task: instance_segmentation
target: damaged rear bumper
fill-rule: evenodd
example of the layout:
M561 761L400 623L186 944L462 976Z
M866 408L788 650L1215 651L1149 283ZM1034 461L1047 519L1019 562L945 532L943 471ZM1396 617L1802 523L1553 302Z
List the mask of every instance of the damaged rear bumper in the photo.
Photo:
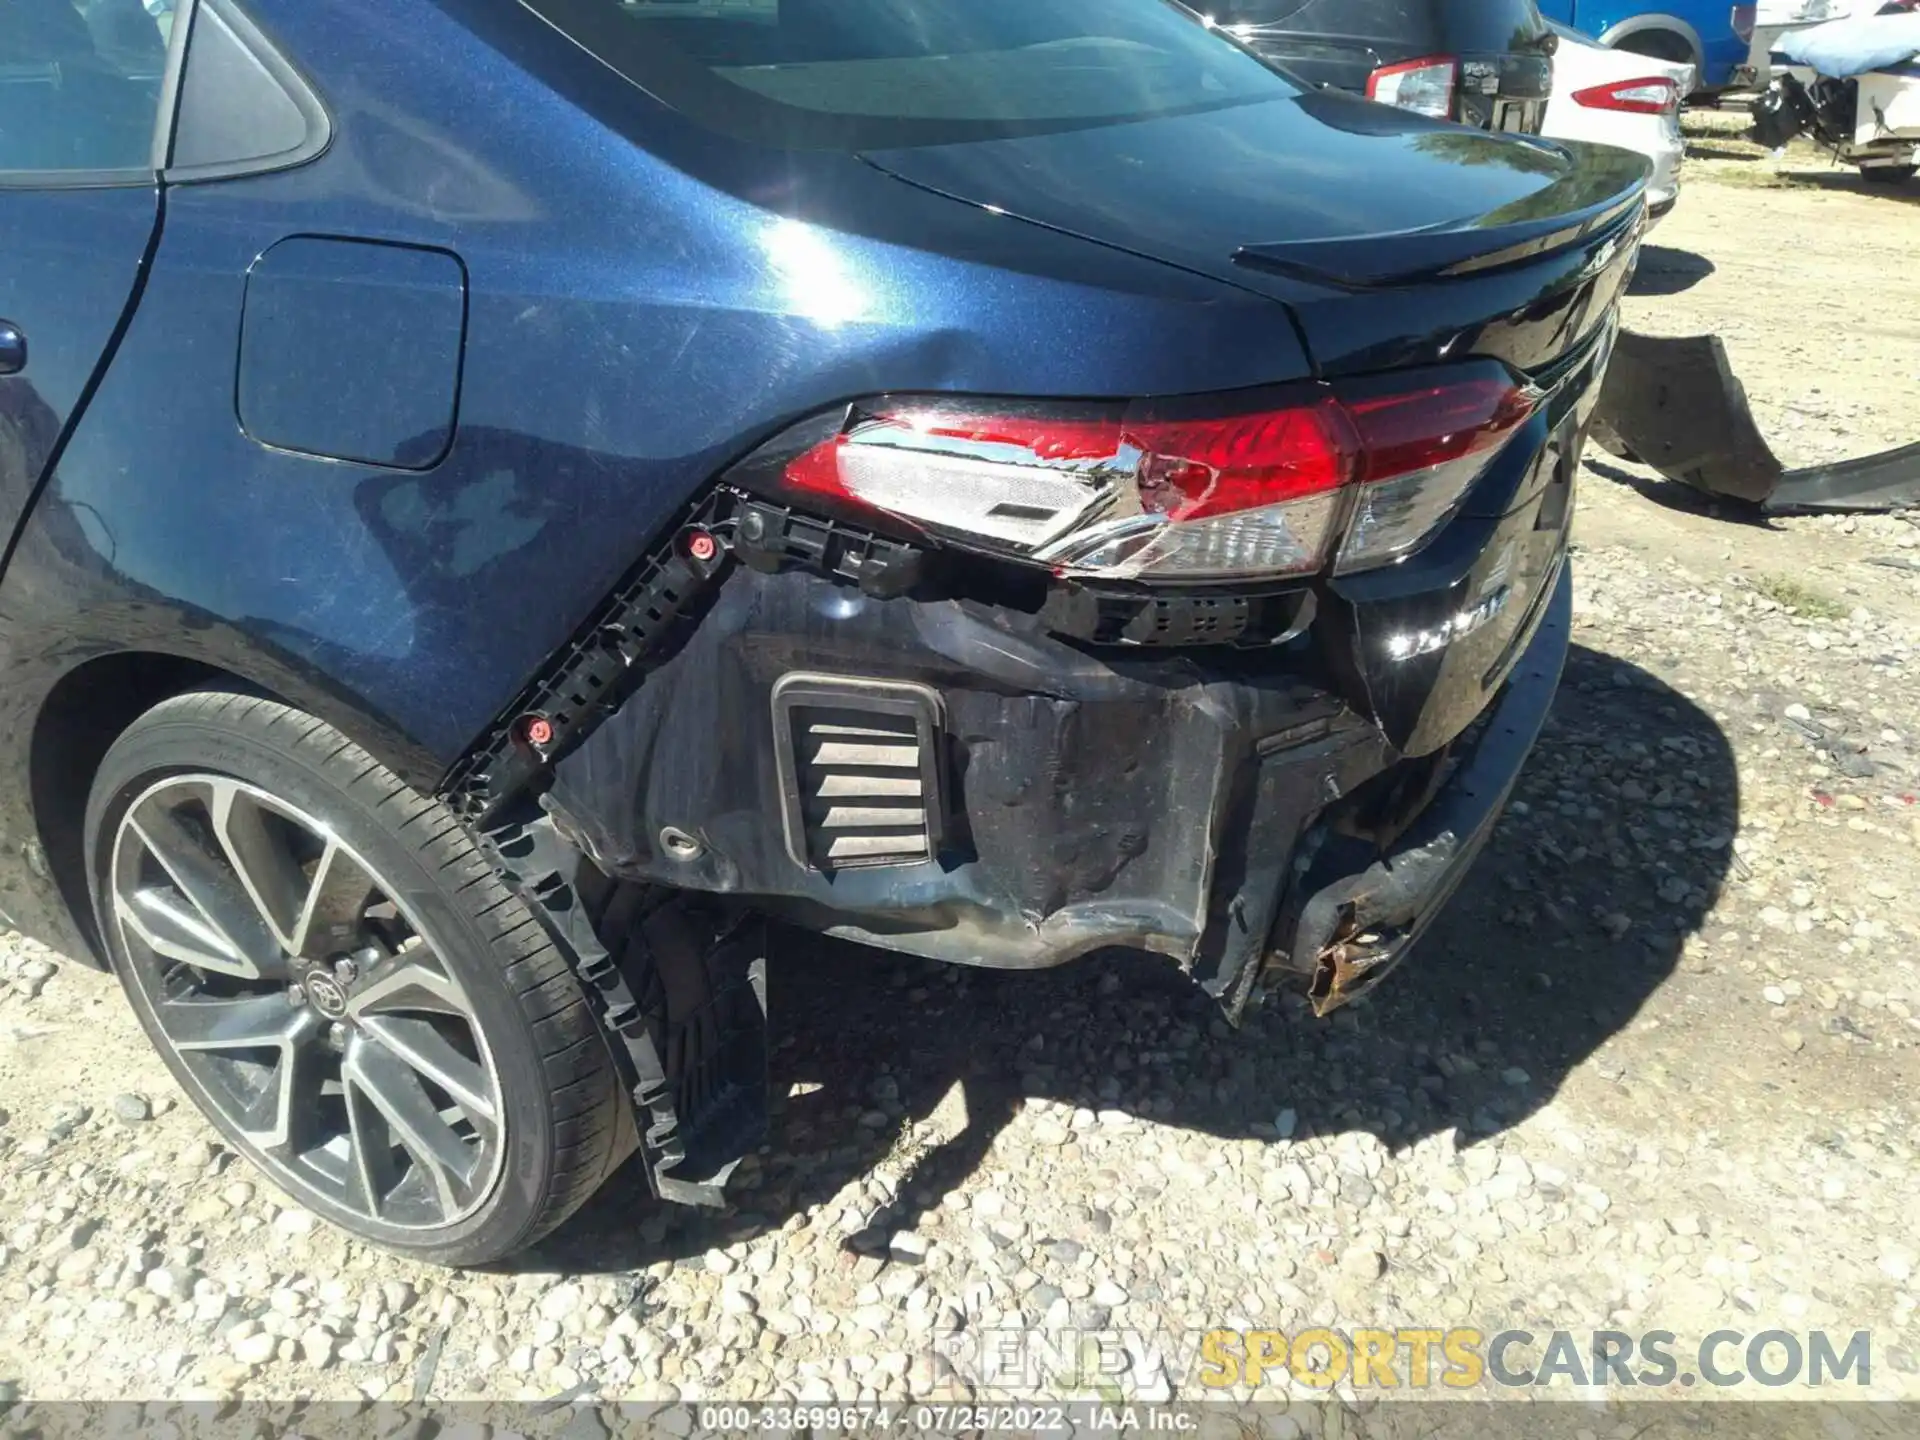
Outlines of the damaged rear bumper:
M816 931L948 962L1015 970L1054 966L1109 946L1165 954L1232 1009L1270 960L1287 969L1311 892L1390 858L1426 810L1499 767L1510 785L1527 743L1485 744L1471 727L1511 697L1513 672L1556 674L1567 639L1548 618L1561 604L1575 473L1614 330L1606 323L1552 368L1531 377L1539 401L1425 546L1397 563L1313 580L1207 589L1088 584L874 533L721 483L701 497L451 774L443 789L477 830L536 798L557 835L608 879L723 900ZM1331 927L1311 940L1314 955L1368 932Z
M881 598L806 571L733 569L683 646L555 768L543 804L563 834L604 872L618 878L722 895L812 930L941 960L997 968L1044 968L1113 945L1166 954L1230 1006L1242 998L1271 951L1295 953L1294 930L1319 923L1323 906L1297 906L1312 835L1331 818L1374 837L1360 870L1424 814L1489 798L1427 902L1443 902L1519 769L1565 650L1564 485L1549 484L1507 515L1486 520L1452 586L1419 595L1414 615L1474 616L1474 629L1395 669L1430 666L1418 724L1364 713L1324 665L1314 636L1256 649L1115 649L1068 642L1019 610L963 599ZM1466 761L1453 741L1515 669L1530 679L1506 686L1498 714ZM1385 647L1388 636L1361 623L1352 642Z
M1126 946L1166 954L1205 978L1234 974L1261 953L1300 823L1393 763L1382 730L1343 703L1294 646L1245 658L1177 652L1089 653L1014 610L963 600L880 599L805 571L764 574L736 568L684 647L555 769L545 804L565 834L610 876L727 895L808 929L950 962L1013 970L1054 966L1101 947Z
M1316 1012L1323 1014L1372 987L1402 960L1452 895L1492 833L1522 767L1542 729L1559 684L1571 637L1571 575L1563 569L1549 596L1532 639L1508 681L1505 691L1432 799L1380 858L1355 870L1334 838L1295 886L1282 927L1287 937L1270 958L1273 967L1305 977Z

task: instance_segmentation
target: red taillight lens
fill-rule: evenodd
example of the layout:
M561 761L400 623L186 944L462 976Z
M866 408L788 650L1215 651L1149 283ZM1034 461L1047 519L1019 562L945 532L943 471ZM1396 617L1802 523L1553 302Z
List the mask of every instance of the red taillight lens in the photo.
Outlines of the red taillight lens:
M1441 384L1373 397L1353 396L1344 401L1367 461L1363 480L1374 481L1395 478L1487 452L1531 413L1531 400L1506 377L1488 377Z
M1680 97L1677 85L1671 80L1661 76L1622 81L1576 91L1572 97L1578 105L1588 108L1630 113L1663 114L1678 106Z
M1439 118L1453 118L1458 64L1452 56L1430 56L1381 67L1370 74L1365 92L1369 99Z
M1335 560L1342 571L1385 563L1415 550L1452 511L1491 453L1531 413L1533 401L1499 366L1478 362L1437 378L1305 389L1279 404L1225 413L1187 401L1063 407L891 397L851 408L839 431L786 458L772 475L747 462L741 479L894 516L961 544L1044 563L1057 571L1120 578L1201 580L1310 573Z
M1733 6L1731 13L1731 25L1737 37L1744 42L1750 42L1757 24L1757 5L1749 4Z
M1336 562L1342 574L1393 562L1416 551L1449 516L1492 455L1532 413L1536 399L1501 371L1409 390L1394 388L1370 395L1351 395L1345 399L1365 460L1357 502Z
M1133 419L1123 427L1122 442L1141 451L1139 482L1146 509L1178 522L1203 519L1326 493L1346 484L1355 469L1354 447L1336 403L1329 400L1244 416L1188 421Z

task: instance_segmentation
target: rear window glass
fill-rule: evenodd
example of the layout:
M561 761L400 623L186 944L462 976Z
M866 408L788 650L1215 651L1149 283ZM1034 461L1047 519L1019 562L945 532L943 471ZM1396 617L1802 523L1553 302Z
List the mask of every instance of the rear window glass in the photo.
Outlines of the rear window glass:
M530 6L655 97L709 126L761 143L792 148L890 148L1120 123L1296 95L1299 87L1169 0L526 0Z
M1216 0L1199 6L1224 24L1257 26L1287 33L1378 42L1378 48L1391 53L1442 53L1501 52L1534 44L1548 32L1535 0Z

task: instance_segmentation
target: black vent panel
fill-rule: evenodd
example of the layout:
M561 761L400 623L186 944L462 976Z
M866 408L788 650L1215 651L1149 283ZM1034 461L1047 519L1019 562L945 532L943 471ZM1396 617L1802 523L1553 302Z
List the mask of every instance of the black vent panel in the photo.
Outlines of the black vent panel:
M938 693L927 687L904 682L800 673L784 676L773 692L773 722L783 795L785 832L790 855L800 866L823 872L867 867L915 865L931 861L939 850L943 813L941 752L942 708Z

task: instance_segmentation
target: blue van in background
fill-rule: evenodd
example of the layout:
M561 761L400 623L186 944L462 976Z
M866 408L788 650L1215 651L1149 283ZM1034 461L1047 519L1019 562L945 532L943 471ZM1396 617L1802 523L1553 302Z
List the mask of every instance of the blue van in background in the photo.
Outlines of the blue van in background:
M1748 41L1741 36L1737 11L1746 11L1744 29L1751 35L1753 5L1736 6L1729 0L1657 0L1657 8L1646 8L1646 0L1537 0L1544 16L1583 32L1614 48L1696 66L1699 90L1713 92L1753 82L1747 66Z

